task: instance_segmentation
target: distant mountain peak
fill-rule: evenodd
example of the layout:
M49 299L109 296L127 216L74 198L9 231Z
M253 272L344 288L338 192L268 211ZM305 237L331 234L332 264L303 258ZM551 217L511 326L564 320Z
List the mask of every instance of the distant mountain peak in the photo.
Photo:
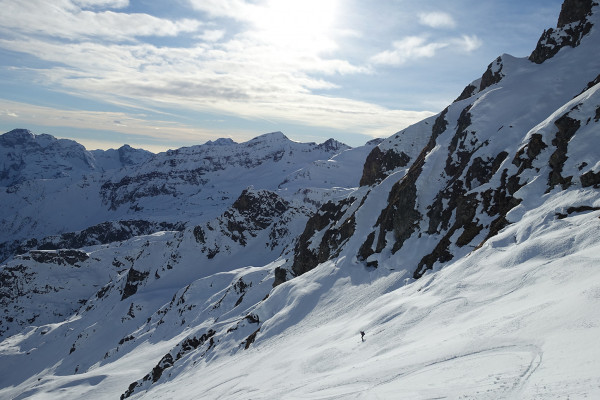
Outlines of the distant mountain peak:
M216 146L220 146L231 145L236 144L236 142L230 138L219 138L211 142L210 140L205 143L205 145Z
M20 144L31 140L35 138L35 136L30 130L24 129L14 129L1 135L0 136L0 143L7 146L12 145Z
M317 147L326 151L339 151L349 149L350 147L343 143L336 140L332 138L331 138L326 141L318 145Z
M274 132L266 133L258 136L250 140L251 141L267 141L290 140L280 131L276 131Z

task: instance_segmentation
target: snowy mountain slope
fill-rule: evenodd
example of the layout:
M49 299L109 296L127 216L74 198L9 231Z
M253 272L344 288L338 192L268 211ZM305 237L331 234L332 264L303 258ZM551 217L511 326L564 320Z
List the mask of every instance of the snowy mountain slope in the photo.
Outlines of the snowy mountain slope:
M79 250L34 250L17 257L0 269L0 303L5 310L0 320L0 337L13 334L34 323L39 325L57 323L80 308L93 308L94 298L109 302L112 297L117 304L139 292L164 293L155 296L153 312L168 301L176 291L196 279L242 267L267 264L278 257L303 228L311 212L308 208L294 206L272 192L245 190L230 209L214 220L179 232L160 232L111 245L92 246Z
M247 186L274 190L291 174L318 160L326 160L342 151L349 150L348 146L332 140L320 144L292 142L279 132L260 136L245 143L238 144L230 140L223 140L159 154L147 159L123 147L117 151L120 162L144 162L122 168L84 174L82 178L68 177L53 179L31 179L0 191L0 204L6 205L0 211L0 239L7 255L26 240L82 230L110 221L125 220L145 220L151 223L183 223L194 224L209 220L221 214ZM281 191L282 195L292 198L301 187L311 193L307 201L318 206L327 198L343 195L348 189L319 188L320 183L309 178L296 183L293 193ZM345 170L330 175L331 186L340 187L350 182L357 186L359 182L345 178L360 167L360 163L344 163ZM100 163L105 167L116 164L116 154L107 151ZM358 159L366 154L361 146L356 149ZM36 168L28 175L37 176ZM318 190L310 190L316 185ZM363 147L370 149L373 145Z
M76 232L69 232L58 235L54 235L39 239L33 238L28 240L7 242L0 244L0 260L6 261L14 254L22 254L28 251L37 249L42 250L75 249L101 244L105 244L127 240L136 236L147 235L161 231L180 231L184 229L184 224L178 223L169 223L163 222L159 223L143 220L126 220L122 221L113 221L101 223Z
M553 210L542 206L526 214L523 219L486 243L481 250L417 282L406 285L411 271L365 271L360 264L338 259L277 287L265 301L253 311L262 324L253 344L247 351L238 350L233 356L215 346L211 359L206 360L205 348L179 361L148 391L132 398L161 398L173 392L183 397L236 398L246 395L256 398L437 398L534 398L595 397L600 394L598 372L598 348L595 344L600 325L596 310L598 299L598 236L600 225L598 211L574 214L567 218L548 221L547 216ZM548 202L551 208L565 206L575 199L558 195ZM366 330L366 342L361 342L358 330Z
M139 329L132 328L131 320L143 319L149 296L128 298L110 320L126 319L120 323L90 325L84 315L61 324L33 328L2 342L2 352L5 384L0 394L9 398L72 398L76 397L115 398L123 394L135 398L162 398L176 396L188 398L272 398L289 397L378 398L403 397L419 399L436 397L513 398L593 398L599 395L597 339L600 325L596 310L600 291L597 265L599 250L600 211L573 211L565 217L553 213L579 201L589 201L598 197L590 191L576 190L551 194L543 204L525 213L522 218L485 243L479 250L413 283L410 270L365 269L361 263L341 257L271 289L272 271L279 263L210 275L182 288ZM115 306L105 297L90 302L89 314L104 313L103 305ZM359 330L366 330L365 342L361 342ZM133 318L126 318L133 303ZM76 338L75 350L68 354Z
M370 266L410 265L416 278L436 265L467 254L509 223L508 212L530 196L541 198L545 193L556 190L597 185L598 165L597 135L598 131L598 100L596 79L600 70L600 58L589 56L600 50L599 30L594 26L576 48L564 47L555 55L540 64L503 54L496 62L502 72L498 80L472 96L455 102L438 115L407 129L404 133L429 131L429 140L417 158L404 153L403 135L394 135L368 156L361 183L372 186L382 179L393 180L393 185L379 185L363 191L357 202L367 202L369 197L388 197L383 207L375 213L370 206L369 217L359 220L360 208L352 206L340 220L332 221L330 235L321 226L313 239L307 238L313 249L306 247L297 250L297 274L310 269L318 264L310 254L335 253L336 243L327 240L342 223L353 225L352 230L366 232L359 241L348 235L347 246L356 251L351 255L360 259ZM599 13L585 16L586 21L597 22ZM410 159L415 161L408 167L406 161Z
M135 149L128 145L124 145L117 149L101 150L94 150L90 151L94 158L96 166L105 171L119 169L126 166L132 166L141 164L149 160L153 155L153 154L142 149Z
M74 141L65 139L57 139L47 134L36 135L25 129L15 129L0 136L0 160L2 160L2 167L0 171L0 186L9 187L29 180L48 179L54 179L64 177L70 177L74 179L80 179L86 174L94 172L121 168L125 166L137 164L145 161L151 157L152 153L139 149L134 149L126 145L117 150L102 150L88 151L81 145Z
M77 311L61 317L44 310L46 319L10 325L19 333L0 341L0 397L13 398L255 398L532 398L600 398L600 351L596 343L600 330L597 308L599 299L600 223L600 109L598 5L587 0L566 0L553 38L570 38L551 43L543 34L540 46L560 47L533 61L503 55L446 110L383 141L367 158L360 179L362 186L322 205L315 214L307 208L310 202L256 189L244 191L225 213L180 232L165 232L73 253L48 252L53 273L80 254L79 269L105 266L105 285L90 291L85 304L75 306L78 290L68 297ZM35 251L26 260L9 262L7 279L15 279L16 300L7 304L63 298L61 291L42 294L19 289L40 287L44 274L31 278L26 273L45 271ZM331 164L317 162L288 177L302 179Z

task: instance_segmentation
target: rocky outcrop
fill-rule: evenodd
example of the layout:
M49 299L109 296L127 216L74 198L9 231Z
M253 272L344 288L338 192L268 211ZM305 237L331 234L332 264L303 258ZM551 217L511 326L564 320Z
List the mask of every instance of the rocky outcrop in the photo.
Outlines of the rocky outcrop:
M138 271L131 267L128 272L125 284L121 292L122 293L121 300L124 300L129 297L133 295L137 292L138 286L141 283L149 276L149 272L145 271Z
M574 47L579 45L582 38L590 32L592 24L588 19L593 7L599 4L592 0L565 0L562 6L556 29L551 28L544 31L539 40L535 49L529 57L530 61L540 64L556 55L560 49L567 46Z
M274 192L263 190L245 189L229 209L213 221L194 227L193 234L196 240L201 246L201 250L210 259L227 250L234 243L244 247L254 238L261 234L268 235L267 249L272 250L278 247L292 234L288 223L295 218L307 217L310 211L303 207L295 207Z
M294 258L292 268L293 273L297 276L301 275L315 268L318 264L327 260L335 254L335 250L339 248L340 244L347 240L354 231L354 223L353 219L346 220L337 228L330 228L332 222L341 221L342 217L349 206L355 200L352 198L348 198L337 203L329 202L323 205L316 214L309 219L303 232L298 239L294 251ZM317 233L322 233L322 237L318 237Z
M482 91L490 86L499 82L502 78L504 76L502 72L503 65L502 61L502 57L498 57L495 61L489 64L486 70L482 76L480 83L479 91Z
M104 222L76 232L70 232L39 239L30 239L22 242L6 243L0 244L0 263L15 254L24 254L29 251L34 250L44 250L77 249L89 246L119 242L127 240L137 236L146 235L161 231L183 231L184 225L180 223L157 222L142 220L122 220L124 221Z
M474 84L470 84L465 87L461 93L458 98L455 99L453 103L467 99L472 96L476 93L478 92L478 86L472 85Z
M363 172L360 182L360 186L369 186L381 182L386 177L388 172L400 167L405 167L410 162L410 157L403 152L397 152L393 149L389 149L384 152L383 153L379 147L375 147L368 155L364 165Z
M134 394L140 388L144 386L148 386L157 382L161 377L166 369L173 367L174 364L189 353L206 344L207 345L202 356L214 346L213 336L217 333L211 329L201 335L197 336L189 337L184 340L162 358L152 370L140 380L132 383L124 393L120 397L121 400L128 398Z
M552 145L556 147L555 152L550 156L549 163L551 170L548 180L548 192L558 185L565 189L571 184L572 176L563 177L562 174L564 164L567 159L567 149L568 143L580 126L580 121L571 118L566 114L555 121L555 125L558 129L555 139L552 140Z

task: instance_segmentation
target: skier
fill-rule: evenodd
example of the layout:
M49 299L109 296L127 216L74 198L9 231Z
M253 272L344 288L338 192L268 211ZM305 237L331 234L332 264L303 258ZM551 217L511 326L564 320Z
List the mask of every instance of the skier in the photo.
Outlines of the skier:
M364 331L360 331L361 336L361 340L364 342L365 331L364 333Z

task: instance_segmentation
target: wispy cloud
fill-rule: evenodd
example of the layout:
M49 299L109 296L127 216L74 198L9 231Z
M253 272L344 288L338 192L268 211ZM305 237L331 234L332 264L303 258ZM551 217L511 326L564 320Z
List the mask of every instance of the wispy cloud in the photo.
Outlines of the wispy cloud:
M204 31L200 34L196 36L196 38L206 42L215 42L221 39L225 36L226 32L225 30L221 29L210 29Z
M450 14L443 12L431 12L427 13L421 13L418 15L419 21L422 25L428 26L434 28L453 28L456 26L456 22Z
M424 36L409 36L392 43L392 49L383 51L372 56L370 60L372 63L385 65L400 66L408 62L424 58L432 58L442 49L448 49L453 51L468 52L474 51L482 45L482 41L476 36L461 35L463 36L449 38L437 41L430 41Z
M74 0L74 3L81 7L100 8L111 8L118 9L127 7L129 4L129 0Z
M124 6L126 2L116 0L96 1L91 0L74 3L67 0L57 0L50 2L43 0L31 0L27 1L11 0L5 0L2 5L3 11L0 15L0 31L8 36L16 34L26 35L35 34L43 37L67 39L72 41L98 39L113 41L133 40L138 37L151 36L175 36L183 32L194 32L203 24L199 21L192 19L184 19L173 21L160 18L145 14L135 14L112 11L108 10L100 11L87 10L80 7L85 5Z
M6 0L7 9L0 16L0 47L11 51L27 53L45 62L47 66L25 69L40 83L69 94L131 109L176 110L194 111L255 120L277 121L363 133L375 136L387 135L431 115L431 112L395 110L362 101L321 93L340 87L331 77L372 72L368 65L358 65L335 55L338 45L328 30L336 5L334 0L307 0L301 3L289 0L265 0L272 8L267 10L264 2L248 2L240 0L189 0L194 9L215 17L241 21L231 33L227 24L218 25L192 18L172 20L149 15L114 11L127 5L126 0L57 0L51 4L41 0L22 1ZM134 135L160 136L166 134L186 140L207 140L226 135L224 132L199 130L193 124L177 126L170 122L151 120L140 114L102 113L30 106L30 113L24 104L14 105L6 110L41 125L78 127L84 129L106 129ZM433 57L440 48L453 45L449 42L428 42L425 38L411 37L395 43L393 49L373 57L373 62L383 64L399 64L411 58ZM185 41L175 47L155 44L145 36L185 37ZM296 6L295 13L286 15L285 4ZM320 7L321 13L314 13L314 7Z
M406 63L407 61L422 58L430 58L434 56L437 50L448 46L448 43L438 42L427 42L427 39L423 37L414 36L410 36L392 43L393 49L384 51L372 56L371 61L376 64L393 65L397 66Z
M452 39L452 42L456 47L461 49L465 52L471 52L481 47L483 43L481 39L480 39L475 35L463 35L459 38Z

